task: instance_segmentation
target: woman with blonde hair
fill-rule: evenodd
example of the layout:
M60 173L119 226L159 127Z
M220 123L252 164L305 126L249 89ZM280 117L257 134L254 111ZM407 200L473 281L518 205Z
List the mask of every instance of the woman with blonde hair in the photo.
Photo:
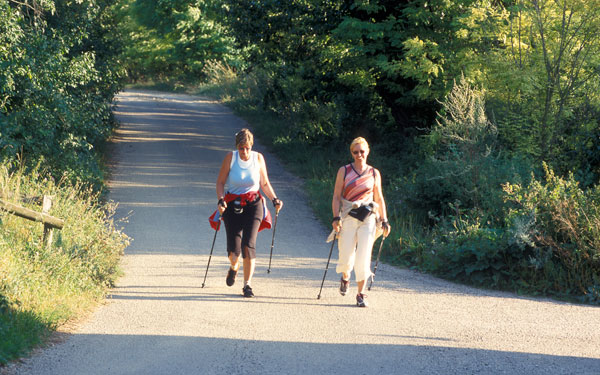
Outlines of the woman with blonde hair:
M242 291L244 297L254 297L251 282L255 267L256 249L255 249L257 233L262 229L271 227L266 223L268 214L264 199L261 194L260 189L271 200L277 212L283 207L283 202L278 199L270 183L267 172L265 160L262 154L252 150L253 142L253 134L247 129L242 129L235 137L236 151L228 152L224 159L216 183L216 191L218 199L218 213L223 219L225 225L227 240L227 252L231 265L226 278L226 285L231 286L235 283L235 279L240 266L239 257L243 258L244 285Z
M354 270L358 288L356 299L357 306L362 307L368 306L364 291L367 279L372 276L371 267L371 254L373 245L376 238L377 226L381 227L384 236L388 236L391 229L387 219L387 213L381 185L381 176L378 170L367 164L367 160L370 150L367 141L361 137L353 139L349 149L354 162L341 167L337 173L332 202L332 209L333 215L332 226L335 231L339 233L338 240L339 257L335 272L341 273L341 278L339 291L344 296L347 292L352 270Z

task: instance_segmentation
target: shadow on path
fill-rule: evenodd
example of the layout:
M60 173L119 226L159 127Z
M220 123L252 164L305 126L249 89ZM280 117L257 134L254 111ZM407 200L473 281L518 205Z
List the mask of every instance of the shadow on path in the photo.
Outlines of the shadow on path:
M62 359L73 363L69 372L61 375L128 374L189 374L191 369L197 374L409 374L446 374L508 374L521 373L545 375L549 372L558 374L596 375L600 373L600 360L596 359L569 357L449 347L442 345L449 340L443 338L406 336L406 339L423 341L423 345L328 344L320 343L318 336L313 339L318 342L282 342L201 337L116 335L75 335L71 341L74 346L80 341L86 341L86 346L101 352L91 356L84 352L78 357ZM139 362L135 351L145 351L151 361ZM43 373L56 373L51 365ZM122 364L117 367L111 365L118 362ZM196 368L190 368L190 363L194 363ZM323 351L330 355L322 356Z

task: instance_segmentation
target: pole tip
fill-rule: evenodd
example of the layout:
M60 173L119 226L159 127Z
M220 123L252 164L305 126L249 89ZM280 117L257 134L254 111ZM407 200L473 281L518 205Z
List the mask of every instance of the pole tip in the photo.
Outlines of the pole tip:
M317 297L317 299L320 299L321 295L319 294Z
M271 271L272 270L268 269L267 272L270 273Z
M205 284L203 282L202 287L203 289L205 285Z

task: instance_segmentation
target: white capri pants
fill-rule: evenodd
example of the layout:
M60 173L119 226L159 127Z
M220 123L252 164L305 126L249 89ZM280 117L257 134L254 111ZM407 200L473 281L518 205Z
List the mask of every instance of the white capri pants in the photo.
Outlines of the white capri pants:
M376 228L376 215L371 214L362 222L350 216L346 216L342 222L342 228L339 235L338 240L339 259L336 268L336 272L349 274L354 268L356 281L364 281L372 275L370 267L372 249L375 238Z

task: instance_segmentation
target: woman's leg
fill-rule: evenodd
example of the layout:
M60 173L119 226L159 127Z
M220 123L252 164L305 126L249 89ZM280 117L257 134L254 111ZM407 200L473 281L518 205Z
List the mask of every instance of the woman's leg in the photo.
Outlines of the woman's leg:
M356 233L356 228L359 221L349 217L344 219L338 239L338 262L336 266L336 273L342 273L342 277L346 280L350 279L350 274L355 265Z
M363 294L365 285L366 284L366 280L364 279L362 280L357 282L358 289L358 293L361 294Z
M239 263L239 255L238 257L235 253L231 252L228 256L230 263L230 268L234 270L234 271L238 271L239 269L240 264Z
M227 248L228 258L230 262L230 268L227 273L226 282L227 286L231 286L235 283L235 279L240 266L239 259L241 252L241 248L242 222L240 216L232 212L229 207L228 207L223 216L223 219L225 227L227 242Z
M248 285L252 282L251 281L255 268L255 258L250 258L249 256L243 258L244 285ZM244 251L248 251L247 247Z
M371 257L372 249L375 237L375 231L376 221L375 216L371 215L362 222L357 231L357 245L355 267L354 266L358 288L358 293L362 294L364 292L365 282L371 275Z
M262 221L264 211L262 202L260 201L251 206L246 206L245 211L247 214L244 221L242 237L242 251L244 274L244 285L250 285L255 268L256 249L255 249L258 230Z

